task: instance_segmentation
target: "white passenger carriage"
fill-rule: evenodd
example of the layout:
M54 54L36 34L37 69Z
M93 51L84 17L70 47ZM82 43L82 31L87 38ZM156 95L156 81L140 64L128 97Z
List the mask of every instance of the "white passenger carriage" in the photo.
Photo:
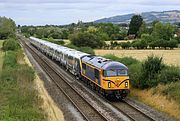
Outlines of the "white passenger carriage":
M31 43L35 46L42 52L51 57L55 60L59 62L60 65L62 65L73 74L75 75L79 75L80 73L80 61L81 57L88 55L90 54L85 53L69 48L59 45L40 39L34 37L30 37Z

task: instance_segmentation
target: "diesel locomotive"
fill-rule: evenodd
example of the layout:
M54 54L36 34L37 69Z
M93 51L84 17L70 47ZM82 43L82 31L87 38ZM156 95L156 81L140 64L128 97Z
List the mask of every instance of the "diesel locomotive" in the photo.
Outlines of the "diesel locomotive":
M98 56L91 55L86 53L82 52L72 49L59 45L33 37L30 37L30 43L43 53L48 56L55 60L62 66L71 73L78 79L83 81L89 85L92 88L104 96L107 97L119 99L123 99L124 98L129 94L130 90L129 82L128 69L125 65L119 62L114 61Z

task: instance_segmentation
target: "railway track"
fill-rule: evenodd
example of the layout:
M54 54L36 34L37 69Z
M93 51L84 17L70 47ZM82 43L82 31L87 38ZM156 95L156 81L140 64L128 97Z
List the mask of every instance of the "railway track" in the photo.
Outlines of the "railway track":
M124 100L121 102L110 102L111 104L112 105L118 110L121 112L133 121L141 121L139 120L144 121L157 121L150 116L143 112L139 109L135 107L131 104Z
M57 86L64 94L69 100L77 109L82 115L83 116L85 120L92 121L103 121L110 120L100 112L93 107L83 96L79 94L77 90L72 86L71 87L70 83L62 78L62 75L61 75L55 71L54 70L46 61L46 59L36 52L37 51L31 48L33 47L31 47L22 40L21 39L21 44L26 48L27 48L30 53L32 54L34 58L48 75Z
M107 117L93 107L92 104L89 103L87 99L86 99L80 94L79 93L76 88L73 87L68 81L61 77L66 76L61 73L59 73L52 68L54 67L51 67L43 56L40 56L43 54L38 54L37 50L27 44L22 41L24 47L25 45L26 47L31 53L34 57L35 59L46 72L51 79L55 82L58 87L76 108L81 113L85 120L90 120L88 121L95 120L112 120L112 119ZM125 116L130 120L135 121L140 121L138 120L147 121L154 121L157 119L154 119L150 116L143 112L139 109L124 100L123 102L110 102L108 101L111 105ZM115 119L118 120L120 119Z

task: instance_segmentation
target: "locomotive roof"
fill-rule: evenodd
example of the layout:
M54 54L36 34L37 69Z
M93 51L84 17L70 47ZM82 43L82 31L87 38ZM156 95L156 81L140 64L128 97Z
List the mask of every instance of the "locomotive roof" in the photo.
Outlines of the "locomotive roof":
M125 65L119 62L113 61L112 60L101 57L95 56L86 56L82 58L82 62L83 61L98 68L105 70L114 69L128 69Z

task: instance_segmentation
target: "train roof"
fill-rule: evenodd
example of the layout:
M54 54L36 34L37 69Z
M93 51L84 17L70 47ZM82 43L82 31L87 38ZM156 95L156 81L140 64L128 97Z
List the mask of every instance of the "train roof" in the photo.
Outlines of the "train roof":
M69 52L69 56L71 56L79 59L85 56L88 56L89 54L82 52L75 50L77 51L74 51L70 53Z
M82 61L94 66L100 69L106 70L113 69L128 69L125 65L119 62L113 61L112 60L101 57L95 56L86 56L82 58Z
M63 53L68 55L79 59L84 56L89 55L89 54L75 50L75 49L68 48L63 46L52 43L44 40L33 37L31 37L29 38L35 41L37 41L47 46L49 46L49 47L54 49L58 51L59 52L63 52Z

